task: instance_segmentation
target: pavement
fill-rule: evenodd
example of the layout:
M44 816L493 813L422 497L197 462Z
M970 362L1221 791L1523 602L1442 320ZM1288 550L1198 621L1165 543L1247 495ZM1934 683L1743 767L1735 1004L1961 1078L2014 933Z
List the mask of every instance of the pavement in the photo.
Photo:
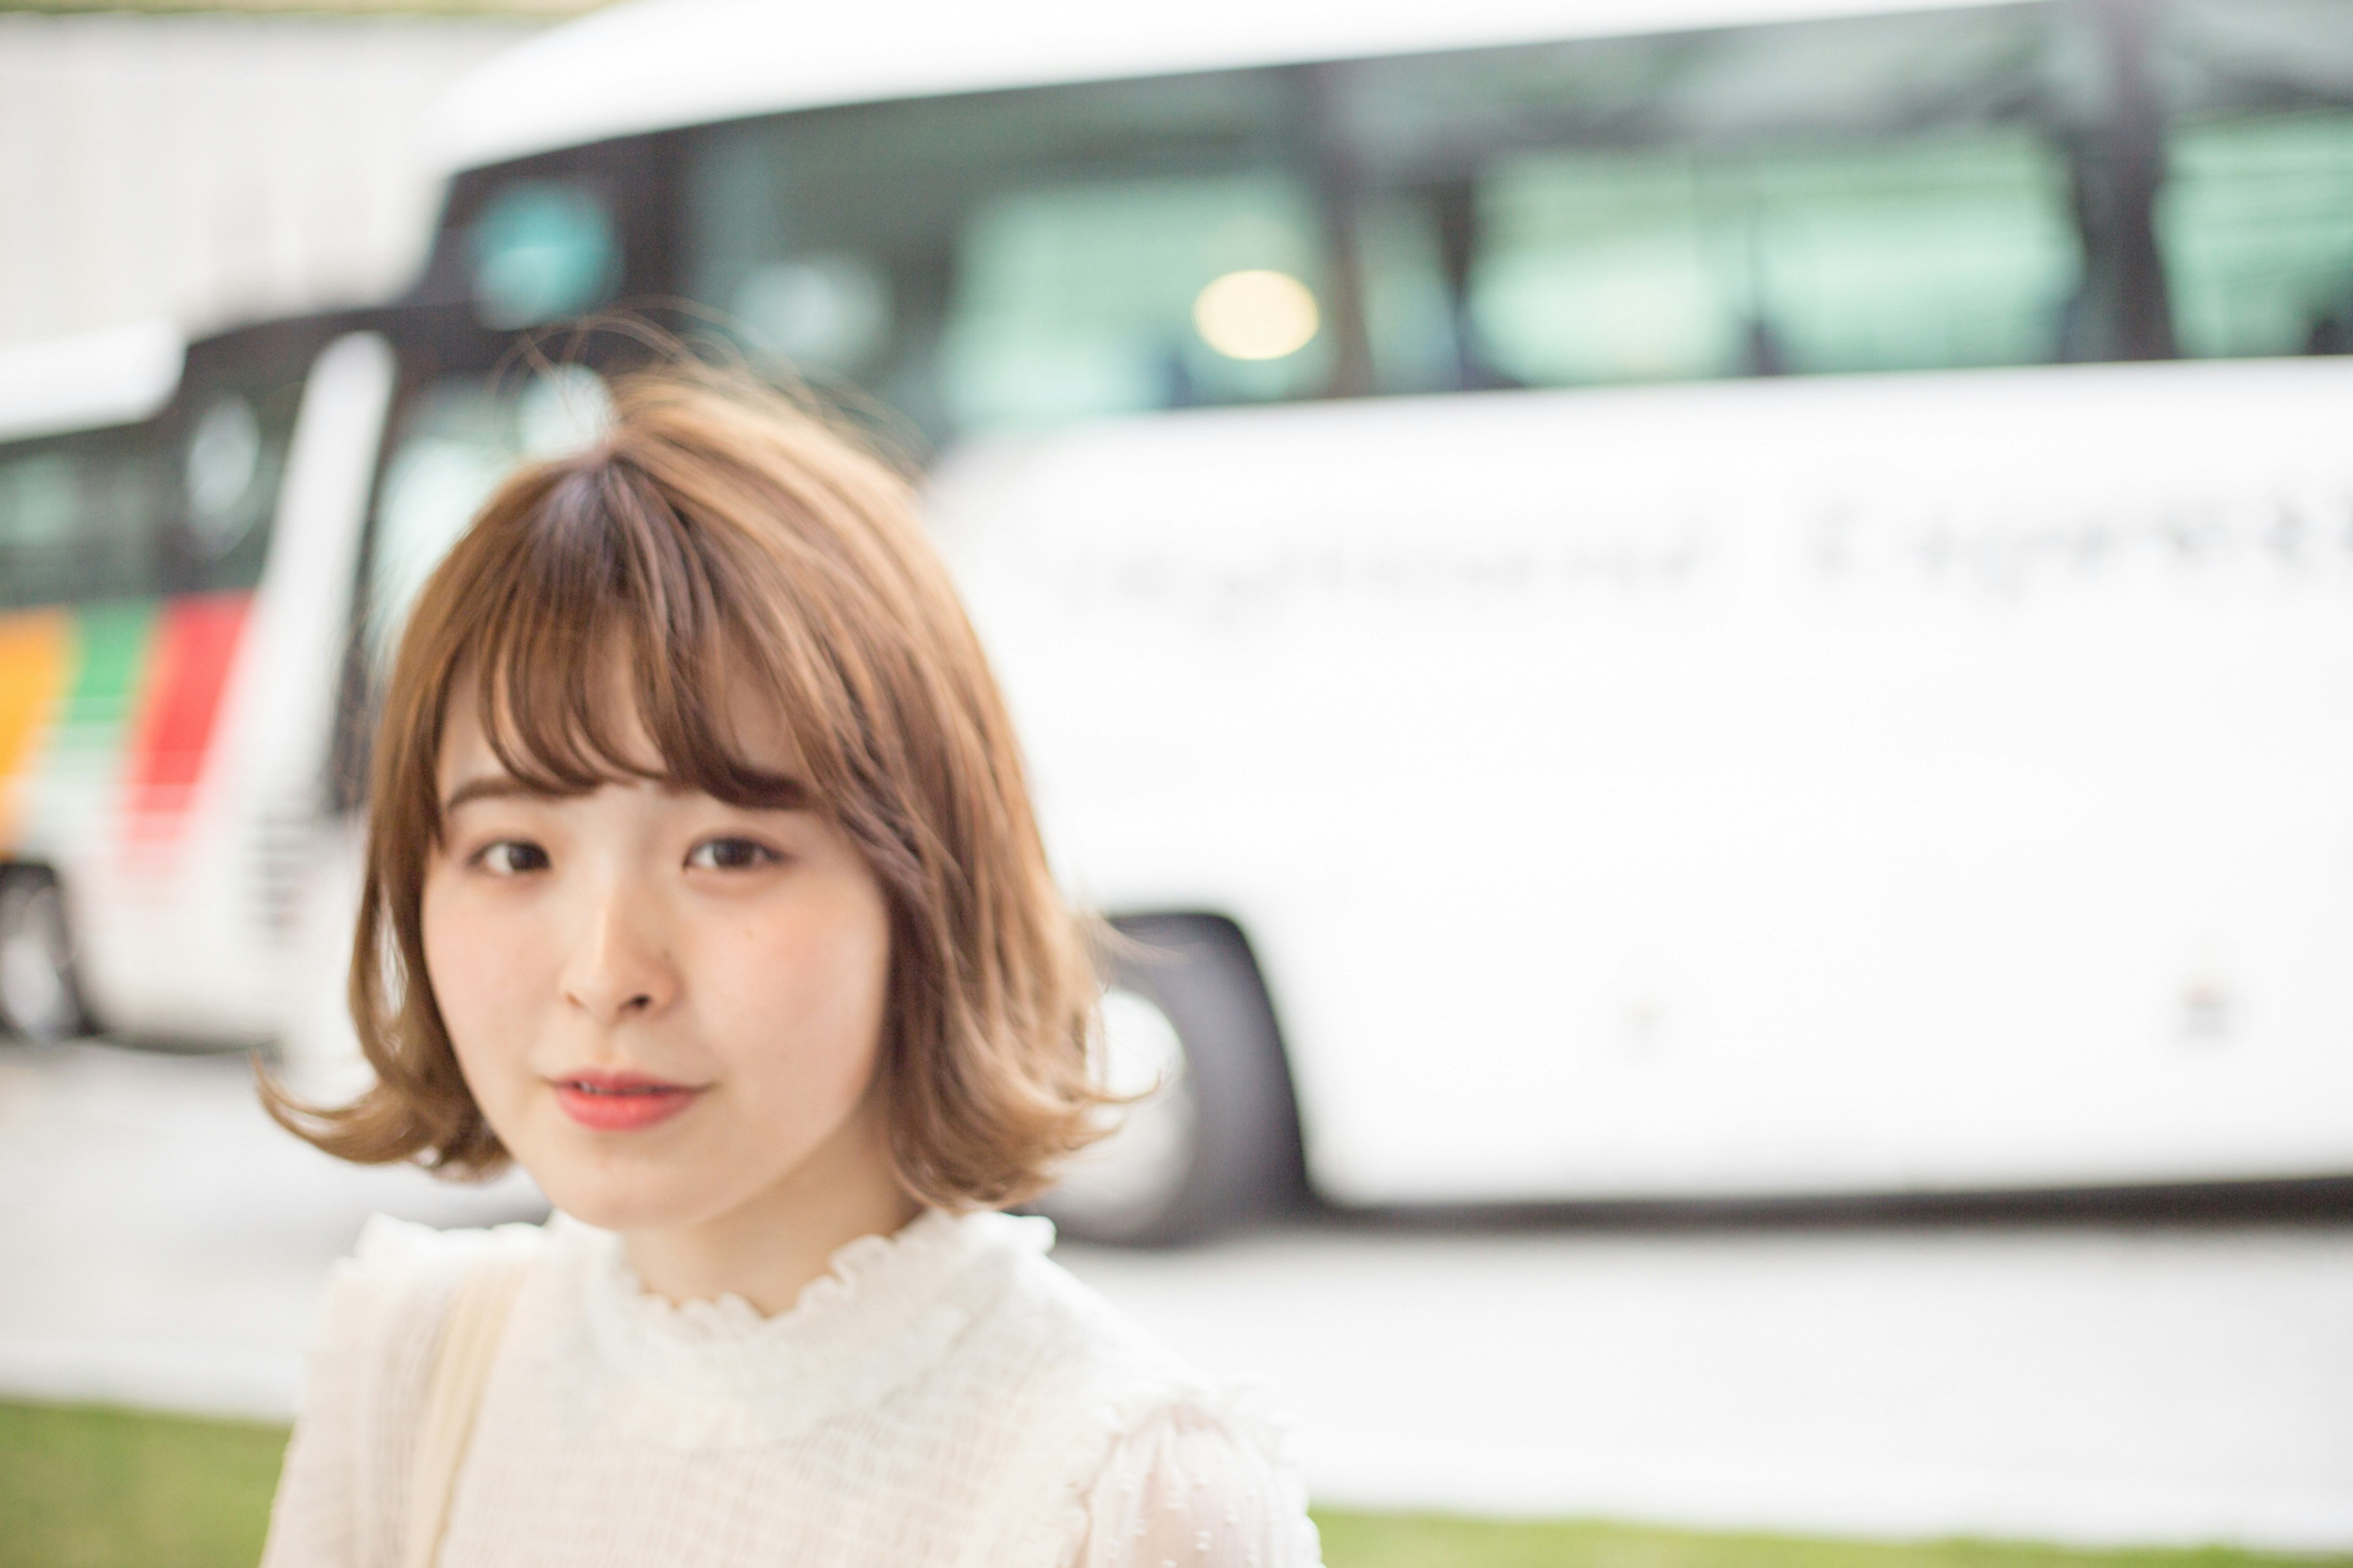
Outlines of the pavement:
M1175 1253L1060 1247L1064 1263L1213 1374L1252 1384L1293 1423L1293 1451L1324 1502L1902 1538L1961 1534L2106 1544L2227 1542L2295 1550L2353 1551L2353 1225L1994 1225L1606 1228L1574 1223L1500 1225L1313 1219ZM524 1178L462 1187L410 1170L347 1167L285 1134L261 1116L241 1058L142 1053L87 1043L0 1053L0 1396L287 1418L324 1270L376 1210L447 1226L533 1216L544 1206Z
M367 1215L377 1210L439 1226L480 1225L544 1214L538 1192L521 1176L480 1188L441 1182L413 1167L359 1168L333 1159L282 1131L261 1112L244 1057L147 1054L88 1043L38 1048L0 1044L0 1394L50 1400L100 1400L143 1407L287 1419L295 1405L301 1357L329 1263L349 1252Z

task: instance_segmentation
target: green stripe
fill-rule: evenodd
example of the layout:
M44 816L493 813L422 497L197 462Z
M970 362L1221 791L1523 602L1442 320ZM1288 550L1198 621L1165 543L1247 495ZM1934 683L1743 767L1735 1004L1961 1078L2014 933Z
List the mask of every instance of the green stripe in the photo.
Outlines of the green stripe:
M27 800L26 840L58 849L87 847L105 834L117 805L116 790L122 774L127 730L144 686L160 605L156 601L115 601L77 606L74 613L71 674L59 717Z
M119 731L128 721L139 693L159 608L153 601L124 601L79 606L75 615L76 670L59 723L67 731L104 730L114 743L119 743Z

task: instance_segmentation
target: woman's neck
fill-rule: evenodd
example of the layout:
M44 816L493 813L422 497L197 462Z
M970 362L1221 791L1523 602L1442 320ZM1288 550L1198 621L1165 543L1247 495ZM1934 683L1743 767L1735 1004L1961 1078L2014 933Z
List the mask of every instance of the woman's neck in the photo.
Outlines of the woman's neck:
M622 1232L626 1256L645 1289L674 1303L738 1295L765 1316L791 1309L806 1286L827 1272L834 1251L865 1235L892 1235L920 1213L920 1205L898 1184L880 1118L859 1117L844 1126L840 1134L776 1184L733 1208L689 1225Z

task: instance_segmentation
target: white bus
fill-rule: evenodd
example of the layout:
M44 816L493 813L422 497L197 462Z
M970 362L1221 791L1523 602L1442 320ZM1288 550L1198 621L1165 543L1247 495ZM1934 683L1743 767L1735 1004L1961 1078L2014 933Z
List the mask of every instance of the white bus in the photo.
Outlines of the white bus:
M1339 1204L1760 1196L2235 1181L2353 1173L2353 755L2339 689L2353 658L2353 0L1551 0L1404 8L1210 5L1158 29L1115 7L877 5L819 14L744 0L649 0L552 30L462 85L436 128L450 193L427 273L386 328L401 366L349 619L362 669L418 572L518 453L564 438L563 387L496 370L513 335L617 304L681 300L758 362L864 398L932 445L932 508L1023 725L1057 858L1078 892L1159 952L1126 962L1106 1010L1112 1071L1172 1081L1055 1203L1080 1229L1130 1238L1181 1236L1305 1185Z
M396 368L389 342L357 319L322 318L243 329L187 344L170 328L150 324L0 353L0 1027L47 1039L98 1023L128 1034L226 1042L264 1042L280 1035L322 832L335 834L334 764L356 551Z

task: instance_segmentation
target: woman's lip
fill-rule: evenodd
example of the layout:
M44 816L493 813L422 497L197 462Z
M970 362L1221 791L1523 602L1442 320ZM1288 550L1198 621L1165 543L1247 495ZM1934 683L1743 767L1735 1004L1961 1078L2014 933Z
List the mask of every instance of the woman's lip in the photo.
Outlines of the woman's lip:
M559 1104L575 1121L594 1131L629 1131L648 1127L667 1120L688 1107L702 1089L646 1079L616 1087L613 1080L621 1075L583 1075L554 1081L552 1086Z
M555 1085L575 1084L608 1093L649 1089L682 1089L693 1087L659 1079L632 1070L582 1068L549 1076L548 1081Z

